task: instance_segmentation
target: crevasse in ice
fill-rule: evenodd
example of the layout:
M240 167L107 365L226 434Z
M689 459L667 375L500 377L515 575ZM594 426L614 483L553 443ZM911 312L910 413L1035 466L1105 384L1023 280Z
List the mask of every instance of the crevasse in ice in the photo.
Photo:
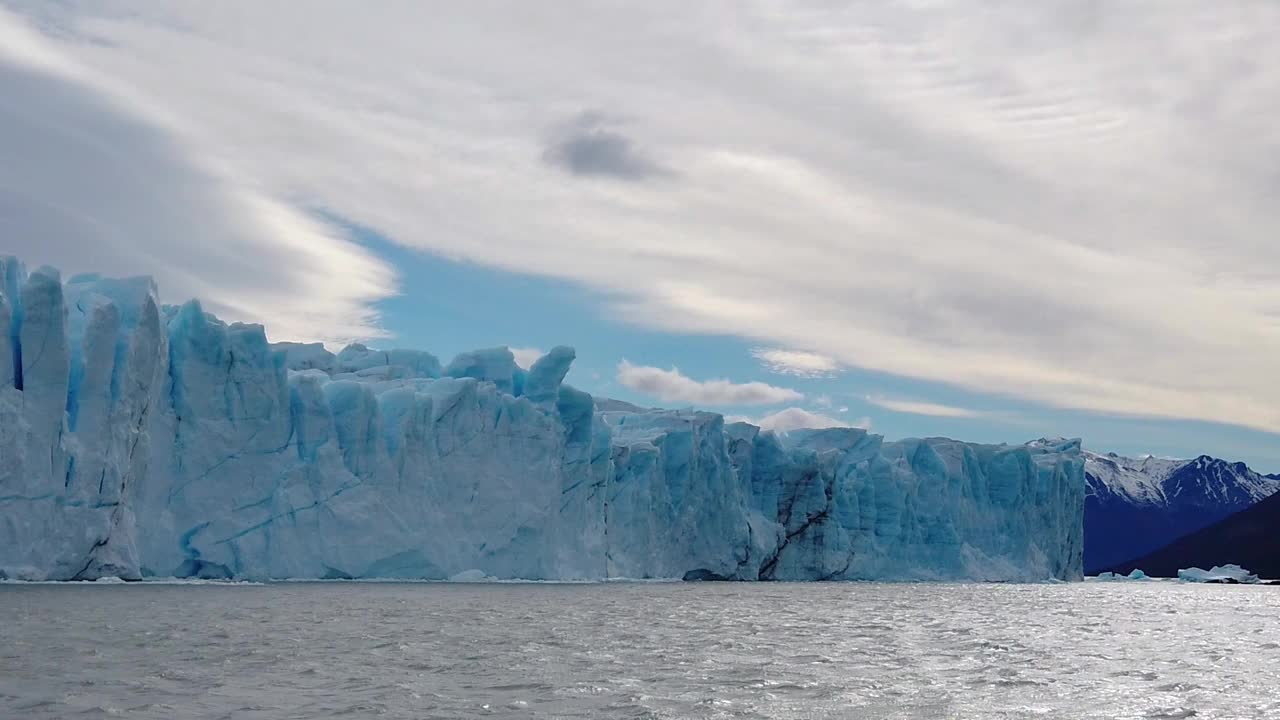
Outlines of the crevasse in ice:
M509 578L554 579L657 578L776 580L881 579L1043 580L1081 577L1083 473L1078 441L1020 446L977 445L936 438L887 442L862 430L839 428L778 435L707 412L646 410L589 395L563 384L575 351L559 346L524 371L505 347L471 351L444 365L430 353L351 346L335 354L316 344L269 343L261 325L225 324L192 303L161 307L151 280L76 276L64 283L51 267L27 273L15 259L0 259L0 574L13 579L77 579L156 576L266 578Z

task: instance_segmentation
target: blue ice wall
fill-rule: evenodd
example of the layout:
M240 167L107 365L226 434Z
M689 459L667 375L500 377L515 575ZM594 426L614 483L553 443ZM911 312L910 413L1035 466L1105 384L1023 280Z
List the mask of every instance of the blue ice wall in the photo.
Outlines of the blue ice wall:
M1078 442L1016 446L975 445L937 438L891 442L855 429L803 431L781 437L707 412L646 410L594 398L563 383L575 352L560 346L523 371L506 347L468 352L443 365L429 353L352 345L335 354L316 344L269 343L262 326L222 322L195 303L161 308L151 280L76 276L64 284L52 268L28 273L12 258L0 262L0 575L19 578L90 579L106 575L271 578L447 578L460 574L539 579L668 578L767 580L864 579L1044 580L1080 578L1084 482Z

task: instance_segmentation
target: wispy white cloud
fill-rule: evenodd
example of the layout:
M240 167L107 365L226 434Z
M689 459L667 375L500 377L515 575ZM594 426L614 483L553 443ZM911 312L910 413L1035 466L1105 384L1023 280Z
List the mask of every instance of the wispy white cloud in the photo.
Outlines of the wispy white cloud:
M869 430L872 422L866 417L851 421L839 419L813 412L797 407L789 407L756 419L743 416L734 416L726 417L726 421L741 421L756 425L762 429L782 433L800 429L821 429L839 427L855 427Z
M804 348L848 366L894 373L1063 407L1227 422L1280 431L1280 321L1280 206L1273 201L1279 169L1280 5L1267 2L1209 3L941 2L664 4L542 4L532 13L484 3L380 5L376 13L340 3L169 3L118 0L112 3L20 3L56 40L57 50L160 98L185 127L182 142L230 167L236 188L334 210L410 246L511 270L567 279L612 293L622 316L658 328L739 336L770 347ZM557 130L593 109L626 120L552 155ZM315 261L304 276L338 284L341 308L384 287L377 277L354 294L328 262ZM238 251L263 274L293 263ZM196 231L215 213L163 228L169 238ZM315 297L313 280L289 288L281 297ZM233 272L222 297L239 298Z
M531 347L513 347L509 350L514 354L516 364L522 368L529 369L533 363L542 357L546 353L542 349Z
M984 412L965 408L930 402L888 398L881 396L867 396L866 401L879 407L896 412L937 417L958 418L973 418L985 416Z
M819 353L775 348L754 348L750 353L772 372L810 378L833 376L840 368L840 364L833 358Z
M333 340L376 337L382 334L370 304L394 291L395 275L390 268L335 230L266 192L252 178L224 163L219 148L206 146L184 132L184 126L140 90L75 58L0 8L0 158L0 251L17 255L31 265L55 264L68 273L89 270L121 275L154 274L167 301L183 301L194 296L204 300L207 309L234 320L266 322L273 339Z
M635 366L624 359L618 366L617 380L627 388L655 397L664 402L711 406L764 405L803 400L803 394L792 389L774 386L760 382L734 383L726 379L698 381L685 376L676 367L668 370L650 366Z

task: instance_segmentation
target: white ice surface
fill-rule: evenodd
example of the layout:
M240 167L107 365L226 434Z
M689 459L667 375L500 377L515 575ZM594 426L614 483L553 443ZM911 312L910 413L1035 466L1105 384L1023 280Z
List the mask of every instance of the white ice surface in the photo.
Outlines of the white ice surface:
M1258 576L1235 564L1228 564L1214 567L1207 571L1196 567L1178 570L1178 579L1187 582L1223 582L1232 581L1244 584L1253 584L1259 582Z

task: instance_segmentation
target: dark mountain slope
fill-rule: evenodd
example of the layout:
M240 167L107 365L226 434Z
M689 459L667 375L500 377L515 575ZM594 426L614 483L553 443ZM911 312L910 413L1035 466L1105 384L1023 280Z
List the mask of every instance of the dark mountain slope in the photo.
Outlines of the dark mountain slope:
M1191 460L1173 460L1150 457L1136 458L1086 452L1085 573L1092 574L1106 570L1117 564L1155 551L1178 539L1215 523L1249 507L1280 489L1280 478L1261 475L1241 463L1234 463L1203 455Z
M1134 560L1119 565L1113 570L1126 573L1137 567L1156 577L1175 577L1179 569L1194 567L1208 569L1214 565L1235 563L1265 578L1280 578L1280 495L1273 495L1254 505L1211 526L1184 537L1163 548Z

